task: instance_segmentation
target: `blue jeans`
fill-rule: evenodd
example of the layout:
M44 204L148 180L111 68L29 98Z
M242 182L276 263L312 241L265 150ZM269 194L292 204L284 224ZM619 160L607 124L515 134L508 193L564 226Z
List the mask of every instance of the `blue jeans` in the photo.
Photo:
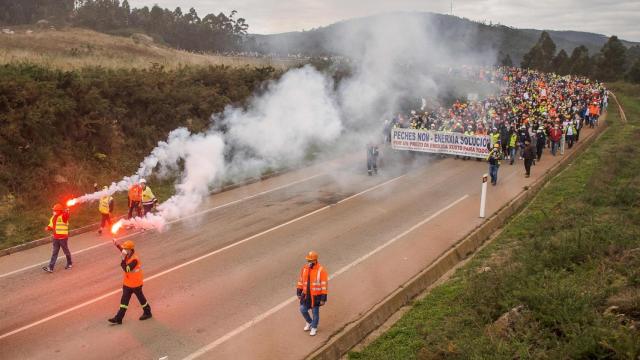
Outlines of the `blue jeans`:
M499 165L494 165L490 164L489 167L489 171L491 179L492 184L496 184L497 182Z
M512 164L514 163L517 151L517 148L514 146L509 148L510 154L510 164Z
M311 308L310 308L305 304L301 304L300 307L300 311L306 322L311 324L311 327L317 329L319 322L319 311L320 307L319 306L315 306ZM313 310L312 311L313 318L309 316L309 310Z
M559 146L559 142L557 141L552 141L551 150L552 155L555 156Z
M72 263L71 254L68 247L68 238L63 239L53 239L53 250L49 265L49 269L53 269L54 267L61 247L66 257L67 265L71 265Z

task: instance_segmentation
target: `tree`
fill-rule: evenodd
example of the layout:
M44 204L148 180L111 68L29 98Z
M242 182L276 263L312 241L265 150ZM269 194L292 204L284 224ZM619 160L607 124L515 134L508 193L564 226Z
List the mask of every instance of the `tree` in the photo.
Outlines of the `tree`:
M574 48L568 62L569 73L577 75L587 76L592 74L593 68L593 64L592 60L589 56L588 50L583 44L581 46Z
M569 58L565 50L561 49L558 53L553 59L551 66L553 71L558 74L565 75L569 73Z
M524 55L521 65L522 67L545 71L549 71L552 70L552 60L555 54L556 46L549 34L545 31L543 31L540 36L537 43Z
M629 70L626 75L626 80L633 83L640 84L640 59L636 60Z
M609 38L600 51L601 57L597 64L597 69L596 74L599 79L606 81L615 81L623 77L626 54L626 48L618 38L614 35Z

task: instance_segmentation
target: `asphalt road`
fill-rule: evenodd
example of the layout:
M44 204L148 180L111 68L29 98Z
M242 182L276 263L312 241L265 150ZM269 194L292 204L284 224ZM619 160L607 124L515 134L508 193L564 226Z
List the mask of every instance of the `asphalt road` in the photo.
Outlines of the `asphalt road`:
M70 246L74 254L74 270L64 271L64 257L59 258L54 274L46 274L40 269L50 255L50 246L43 246L0 258L0 359L159 359L207 358L216 359L301 359L319 347L334 333L382 300L388 294L424 268L482 222L478 216L481 175L489 170L484 162L419 157L392 168L390 159L377 176L369 177L363 168L364 161L336 161L313 166L212 196L197 214L170 224L165 232L150 231L125 236L136 241L145 274L144 290L153 310L154 318L143 322L136 320L142 312L134 296L122 326L112 326L106 322L118 309L122 277L119 254L107 236L88 233L70 238ZM317 251L330 276L328 303L322 309L318 335L312 338L304 331L295 296L295 281L309 249ZM513 198L560 158L545 152L542 161L533 167L533 176L525 180L522 160L512 166L502 163L497 187L488 186L487 217ZM583 139L593 133L586 128L581 135Z

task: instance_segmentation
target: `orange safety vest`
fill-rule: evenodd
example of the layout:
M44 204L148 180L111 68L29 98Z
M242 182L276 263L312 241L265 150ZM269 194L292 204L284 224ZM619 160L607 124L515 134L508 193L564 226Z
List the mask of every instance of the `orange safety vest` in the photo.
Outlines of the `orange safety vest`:
M129 192L130 193L128 193L130 201L135 201L140 202L142 199L142 192L143 192L142 188L139 184L135 184L130 187Z
M315 306L315 296L320 295L328 295L328 276L327 272L321 264L316 263L313 269L309 269L308 264L301 269L300 276L297 284L297 288L302 290L302 294L307 294L307 286L310 290L311 300L311 307ZM308 286L308 279L312 280L310 286Z
M139 287L143 285L143 272L141 266L141 262L136 253L126 259L126 267L123 281L123 285L128 287L133 288ZM133 268L129 268L129 264L135 260L137 260L137 265Z

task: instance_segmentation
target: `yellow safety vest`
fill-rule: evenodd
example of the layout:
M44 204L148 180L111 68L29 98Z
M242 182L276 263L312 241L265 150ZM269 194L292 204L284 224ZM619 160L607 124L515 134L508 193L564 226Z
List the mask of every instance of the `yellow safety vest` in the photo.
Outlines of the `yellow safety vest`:
M146 186L142 193L142 201L143 205L149 205L153 204L153 200L155 199L155 196L150 188L151 187Z
M110 212L109 204L113 198L110 196L105 196L101 198L100 197L99 205L98 209L100 213L105 214L109 214Z
M53 228L54 230L54 235L68 235L69 231L69 227L68 222L64 222L62 214L61 214L57 216L57 217L55 226L54 227L53 220L56 215L52 216L50 219L49 223L49 227Z

